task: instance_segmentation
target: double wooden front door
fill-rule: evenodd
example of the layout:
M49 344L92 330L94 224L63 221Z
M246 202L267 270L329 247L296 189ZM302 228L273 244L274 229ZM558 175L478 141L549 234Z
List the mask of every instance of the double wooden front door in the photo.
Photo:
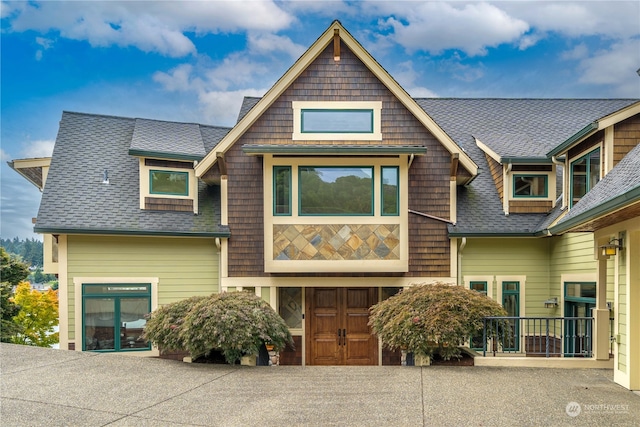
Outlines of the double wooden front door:
M378 365L378 339L371 334L368 324L369 308L378 302L378 288L306 288L306 365Z

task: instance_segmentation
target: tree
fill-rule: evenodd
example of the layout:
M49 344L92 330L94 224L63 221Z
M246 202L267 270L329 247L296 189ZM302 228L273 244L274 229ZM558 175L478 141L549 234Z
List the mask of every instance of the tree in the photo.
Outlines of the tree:
M29 282L21 282L17 287L14 298L16 303L20 306L20 310L14 319L18 324L22 326L22 331L13 336L11 340L13 343L30 345L44 347L49 347L53 344L57 343L59 339L58 332L54 332L54 328L58 325L58 296L57 292L49 289L45 292L40 292L36 290L32 290Z
M26 278L29 274L28 266L15 257L7 253L4 248L0 247L0 275L1 279L0 288L0 308L1 312L0 337L0 342L11 342L11 338L22 331L22 326L13 319L20 312L20 307L14 300L13 288Z
M481 293L459 286L438 283L431 285L417 285L402 291L398 294L373 306L371 312L369 323L373 330L382 340L384 344L393 349L400 348L418 354L430 356L438 352L445 360L460 356L459 345L483 330L483 318L494 316L507 316L506 312L498 303ZM508 328L506 321L502 328Z

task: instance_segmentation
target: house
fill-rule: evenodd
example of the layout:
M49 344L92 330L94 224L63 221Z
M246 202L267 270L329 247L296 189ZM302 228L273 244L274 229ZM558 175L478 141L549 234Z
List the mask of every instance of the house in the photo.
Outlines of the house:
M224 291L251 291L270 302L290 327L296 346L281 353L281 363L313 365L371 365L399 363L399 355L383 347L367 326L369 306L413 284L448 282L471 287L500 301L514 318L580 317L589 332L569 344L560 326L551 332L565 357L584 366L618 366L620 383L630 388L640 388L636 382L640 324L631 314L638 292L637 252L638 248L637 192L640 181L632 166L640 139L640 104L639 100L493 99L414 99L402 88L336 20L262 98L244 99L237 123L232 128L64 112L51 163L40 166L27 158L12 164L34 183L46 181L35 230L45 235L49 270L60 275L61 347L155 354L136 338L145 314L158 306L193 295ZM533 354L535 345L524 327L510 347L518 355ZM520 357L482 357L483 363L558 363L549 359ZM602 259L600 248L614 239L618 254ZM615 345L610 346L609 313L613 313ZM609 181L616 191L601 190Z

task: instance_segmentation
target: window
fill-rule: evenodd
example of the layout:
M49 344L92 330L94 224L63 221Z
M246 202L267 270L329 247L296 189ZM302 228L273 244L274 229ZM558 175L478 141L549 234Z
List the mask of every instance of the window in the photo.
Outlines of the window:
M292 101L293 125L292 140L322 140L326 141L335 140L378 141L382 140L381 125L381 119L382 101Z
M524 197L547 197L548 193L547 179L547 175L514 175L513 180L513 195L515 198Z
M591 190L600 179L600 149L598 148L572 162L570 166L571 190L571 206L581 199L587 192Z
M300 202L299 215L373 215L373 167L351 167L347 166L331 167L318 167L300 166L299 171L299 198Z
M181 172L161 170L150 170L150 193L153 194L178 195L183 196L188 196L188 180L189 172Z
M291 215L291 167L287 166L276 166L273 168L274 184L274 215Z
M83 350L88 351L124 351L147 350L151 349L150 343L142 338L142 333L146 323L146 316L151 312L151 284L82 284Z
M341 109L337 110L321 109L301 109L301 133L373 133L374 129L374 114L372 109Z
M476 291L485 295L487 295L487 282L483 281L474 281L470 282L470 289Z
M381 177L382 181L381 185L382 191L382 215L399 215L399 171L398 167L383 167L381 169Z
M302 306L302 287L279 287L279 313L289 328L294 329L298 329L302 328L303 313Z

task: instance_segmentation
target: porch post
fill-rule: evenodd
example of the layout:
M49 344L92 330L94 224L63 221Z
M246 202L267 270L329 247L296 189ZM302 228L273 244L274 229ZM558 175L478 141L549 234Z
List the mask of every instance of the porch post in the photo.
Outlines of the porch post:
M593 342L593 354L596 360L609 360L609 311L606 306L607 272L607 258L598 254L597 269L596 300L596 308L592 310L594 319Z

